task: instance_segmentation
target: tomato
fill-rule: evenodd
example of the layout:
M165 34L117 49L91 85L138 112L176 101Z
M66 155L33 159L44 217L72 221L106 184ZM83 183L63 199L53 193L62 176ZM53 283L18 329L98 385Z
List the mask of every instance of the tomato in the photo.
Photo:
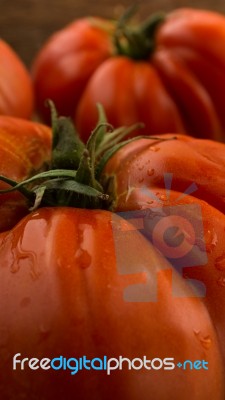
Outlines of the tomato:
M23 118L29 118L32 116L34 105L34 96L31 78L27 69L20 58L10 46L4 41L0 40L0 111L0 115L8 115Z
M4 398L16 398L34 399L73 398L75 390L77 398L134 400L151 396L158 400L176 399L224 399L224 323L223 319L224 297L224 243L225 217L223 210L223 191L222 184L224 144L180 135L163 135L158 139L137 139L125 144L114 154L110 146L118 137L118 131L108 134L105 124L94 131L85 146L64 119L56 117L53 110L53 139L49 128L39 125L34 132L19 134L14 124L11 136L16 138L16 152L24 137L23 148L25 155L19 151L19 166L23 170L26 165L24 158L32 161L38 170L45 170L45 160L53 169L34 176L29 166L24 175L32 177L14 190L36 194L33 207L41 207L23 218L10 230L0 233L0 269L1 279L0 326L2 330L0 337L0 387ZM157 199L162 201L164 211L179 204L188 212L179 216L185 228L174 233L174 213L168 216L170 235L176 241L186 237L185 245L191 254L192 264L184 253L181 265L177 266L173 256L164 253L167 227L164 223L161 210L156 209L160 229L156 230L151 244L151 219L147 220L147 233L135 219L139 212L153 212L158 205ZM105 357L112 358L144 359L155 360L156 367L129 370L127 366L110 372L91 370L78 371L74 363L86 356L88 360ZM64 356L62 368L43 370L39 364L55 358L61 360ZM191 280L199 281L206 290L204 296L192 290ZM11 163L6 163L8 176L13 179L18 168L13 158ZM190 186L195 179L199 188L192 185L197 197L192 197L190 188L182 198L183 187ZM36 135L40 140L37 154L31 150L30 145ZM175 367L168 371L161 364L171 357ZM5 154L6 143L10 143L6 132L1 151ZM183 172L178 161L182 154L185 165ZM205 173L205 179L201 179L197 164ZM163 179L166 172L166 191L163 187ZM114 212L103 210L99 207L112 208ZM170 186L172 173L174 177L174 187ZM200 249L198 264L195 251ZM168 250L177 251L176 246L172 245ZM198 208L198 212L192 211L192 205ZM167 199L168 190L171 189L171 197ZM6 194L11 200L11 191ZM195 360L199 366L193 368ZM16 180L23 180L21 174ZM119 217L116 212L124 212ZM9 116L2 119L9 121Z
M225 191L224 182L225 160L224 156L225 148L225 144L214 141L198 139L186 135L176 134L161 135L159 139L146 138L135 140L123 147L110 158L105 168L104 172L107 177L111 176L115 177L116 200L114 205L115 209L120 208L119 203L121 202L120 197L122 193L137 187L160 188L165 188L165 185L169 190L171 183L173 190L183 193L190 188L190 194L207 202L225 214Z
M130 223L107 211L56 207L40 209L27 216L9 232L0 234L0 251L1 295L0 310L1 344L0 348L1 362L0 369L1 391L3 398L46 399L62 398L73 399L76 392L76 399L90 398L95 399L127 399L131 400L155 398L161 400L176 399L224 399L223 370L217 339L212 322L201 300L192 296L192 291L155 249L140 233L131 230ZM21 371L18 362L16 370L11 369L14 354L20 360L26 357L39 359L59 357L76 358L87 356L87 359L113 357L144 358L150 359L171 357L176 364L188 360L205 360L209 368L186 370L176 367L169 371L162 369L155 370L139 369L129 371L124 361L123 370L113 371L107 376L106 371L82 370L71 376L71 370L30 370L26 363ZM182 297L174 296L171 286L171 275Z
M129 214L131 210L138 210L136 217L139 220L146 219L144 234L153 242L153 245L161 251L189 284L194 283L200 292L198 295L202 298L208 309L217 331L224 360L225 362L225 346L224 342L225 326L224 314L225 304L224 296L225 278L225 258L224 245L225 215L204 201L189 195L182 197L180 192L170 190L169 193L164 189L152 188L148 195L143 192L140 188L136 188L130 194L126 193L122 195L118 206L121 212L126 212L125 215L128 219L133 217ZM171 234L175 228L175 239L178 234L183 235L183 244L166 244L165 233ZM160 216L157 227L153 224L154 220L154 207ZM183 257L181 266L176 262ZM203 224L203 230L199 232L199 225ZM181 247L183 245L187 245L187 249ZM145 212L152 210L149 215ZM179 251L184 255L179 256Z
M225 17L213 11L180 8L164 16L151 18L138 27L128 26L113 21L96 18L85 18L75 21L53 35L42 48L33 62L32 72L38 108L41 114L46 117L47 111L44 106L45 98L52 98L60 114L72 116L82 137L86 140L97 122L96 102L103 104L109 121L115 127L132 124L136 122L143 122L146 126L141 132L148 135L172 132L188 133L194 136L224 140L225 119L224 114L225 94L224 59L225 25Z
M51 143L51 129L42 124L8 116L0 116L0 174L12 179L20 181L25 179L44 166L45 162L49 161L50 157ZM0 232L9 229L23 216L28 212L28 206L26 200L17 192L12 193L1 194L0 199L0 211L1 215L0 224ZM0 182L0 189L5 189L7 184Z
M161 220L165 219L169 224L167 228L163 226L155 233L155 243L165 240L163 234L168 229L177 226L184 236L194 240L191 246L190 255L194 245L200 248L202 242L204 250L199 259L195 257L194 264L189 266L189 259L184 257L183 268L178 271L188 279L195 279L204 284L206 291L203 297L218 333L222 352L225 361L225 348L224 344L225 326L225 321L223 312L225 308L224 296L225 278L225 254L224 250L225 214L225 205L224 176L225 166L224 157L225 145L221 143L193 138L182 135L176 135L176 139L170 139L173 135L162 135L161 140L137 139L123 147L110 159L105 168L104 172L107 178L113 176L116 194L116 201L114 206L117 211L128 212L135 209L142 216L142 210L156 208L160 210ZM173 219L174 214L179 216L182 206L190 213L182 218L182 223ZM203 222L202 236L195 237L197 226ZM195 228L194 232L187 230L186 222ZM165 215L166 209L171 210L171 216ZM189 205L197 207L193 212ZM171 260L176 261L176 256Z

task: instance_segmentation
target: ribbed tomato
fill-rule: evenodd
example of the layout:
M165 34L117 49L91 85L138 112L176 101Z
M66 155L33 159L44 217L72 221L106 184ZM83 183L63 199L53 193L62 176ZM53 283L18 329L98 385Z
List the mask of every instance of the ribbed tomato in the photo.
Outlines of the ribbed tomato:
M135 140L124 146L110 158L104 170L106 177L113 176L115 180L116 199L114 205L117 210L120 205L124 200L123 193L128 191L131 192L135 188L140 188L147 187L151 189L170 187L174 190L182 193L188 190L187 194L190 193L194 196L207 202L225 214L225 189L224 182L225 160L224 156L225 150L225 144L214 141L198 139L186 135L176 134L165 134L156 139L146 138ZM129 201L126 208L129 209Z
M50 159L51 141L52 141L50 128L42 124L8 116L0 116L0 174L12 179L20 181L25 179L41 168L43 168L45 163ZM28 212L28 206L24 197L17 192L12 193L8 193L0 195L0 211L1 215L0 222L0 232L9 229L23 216ZM6 184L0 181L0 189L6 189Z
M128 26L124 24L97 18L85 18L77 20L52 36L42 48L34 61L32 71L38 108L42 115L48 115L44 103L47 98L52 98L61 115L71 115L82 137L86 140L97 121L96 102L103 103L108 119L115 127L140 122L146 124L143 131L146 135L173 132L185 132L195 136L224 140L225 119L224 114L225 94L225 79L224 75L225 61L224 53L225 31L225 19L223 15L211 11L181 8L163 16L162 15L151 18L138 27Z
M144 215L147 227L144 233L162 247L162 253L175 252L169 261L176 264L182 242L164 246L166 231L170 235L170 239L182 238L187 247L179 272L188 279L195 279L206 287L202 295L203 300L208 308L218 333L222 352L225 361L225 348L224 344L225 326L223 311L225 307L224 295L225 279L225 260L224 243L225 221L225 197L224 180L225 164L224 159L225 145L214 141L191 138L183 135L176 135L176 139L171 135L162 135L160 140L142 139L137 139L120 149L109 161L104 170L105 178L114 177L114 189L116 193L114 206L117 211L124 212L128 219L133 217L128 213L132 210L137 210L137 215ZM154 208L159 220L165 221L165 225L161 222L159 230L155 230L153 222L155 217ZM143 210L152 210L148 218ZM154 238L152 234L150 227L154 228ZM182 208L187 214L181 214ZM202 223L202 231L198 230Z
M0 262L1 284L0 321L1 330L0 363L0 383L2 396L6 399L22 398L33 400L39 398L50 400L57 398L74 399L74 392L79 400L86 398L94 400L118 399L131 400L154 398L160 400L174 399L219 400L224 399L223 372L220 352L213 324L201 299L195 298L189 288L166 261L140 233L132 231L129 223L108 211L59 208L43 208L27 216L9 232L0 234ZM136 359L135 367L141 366L139 359L155 360L156 369L138 368L129 370L125 360L122 369L112 370L110 375L105 371L83 369L72 375L70 371L75 371L75 360L84 356L88 359L108 357ZM68 368L42 370L39 361L44 358L52 359L60 356L73 359ZM165 358L171 358L176 368L169 370L159 367ZM29 368L26 360L22 370L20 361L26 357L36 363L34 369ZM171 285L171 275L181 297L175 296ZM190 368L190 362L199 360L202 366L196 369ZM188 367L180 368L176 365L189 359ZM12 368L15 353L17 357L16 370Z
M32 116L34 105L34 98L32 82L28 71L21 59L16 53L4 40L0 40L0 115L8 115L23 118L29 118Z
M0 381L1 393L4 398L44 399L49 400L60 398L72 399L75 392L77 398L134 400L154 398L160 400L175 399L224 400L224 377L223 352L224 323L222 314L224 306L223 241L225 218L223 213L199 198L213 199L213 194L219 189L213 204L222 207L223 189L218 187L223 171L215 175L223 165L221 161L225 144L180 136L162 135L161 139L139 139L111 148L122 132L105 132L106 124L102 124L92 134L85 146L73 132L73 125L63 118L58 119L53 110L53 141L48 128L38 125L33 133L20 123L25 133L7 128L4 139L18 135L15 149L21 160L18 164L31 178L17 186L13 178L17 171L17 158L10 163L5 157L9 179L1 176L1 180L9 184L28 198L28 204L36 210L23 218L10 230L0 233L0 271L1 277L0 326L2 330L0 337ZM136 369L129 370L125 360L122 367L107 376L106 371L89 370L81 365L79 358L88 360L101 359L125 357L133 361ZM156 214L160 229L156 230L151 244L151 217L147 221L147 231L143 232L142 225L133 223L137 214L148 211L150 217L158 205L157 198L163 202ZM187 210L187 215L177 215L184 224L184 229L177 230L175 212L168 214L169 229L165 229L162 213L175 206L177 194L181 198L180 205ZM191 190L187 190L187 196L182 198L183 187L195 182L200 186L197 198L190 196ZM199 151L199 168L208 169L205 179L200 180L192 150ZM178 273L176 263L177 241L186 247ZM196 294L190 286L190 279L200 280L207 292ZM45 159L51 169L33 176L29 166L44 167ZM152 369L140 367L140 358L154 361ZM174 159L176 154L185 155L185 170ZM167 199L173 173L177 192L171 191L171 198ZM33 139L38 137L39 149L38 157L32 150ZM171 371L163 368L168 357L173 362ZM50 364L55 357L62 360L54 370ZM135 213L127 215L117 216L116 211ZM23 159L19 144L19 138L26 155ZM214 187L206 189L211 176ZM166 172L166 190L161 187ZM160 245L174 254L164 254ZM170 239L176 239L170 246L167 242L169 232ZM192 205L198 206L199 214L192 210ZM8 148L3 140L2 153ZM186 249L190 250L191 257L186 258ZM48 154L52 141L52 157ZM113 208L113 212L100 209ZM14 192L8 192L9 199ZM185 277L181 275L184 266Z

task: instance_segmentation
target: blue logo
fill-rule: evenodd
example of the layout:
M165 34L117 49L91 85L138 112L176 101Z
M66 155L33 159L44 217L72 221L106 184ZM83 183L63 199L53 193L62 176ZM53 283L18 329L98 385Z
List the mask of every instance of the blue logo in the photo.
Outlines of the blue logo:
M124 289L124 300L130 302L148 302L157 301L157 273L161 269L165 269L165 262L160 263L160 255L169 262L181 277L184 267L204 266L207 262L207 255L204 237L201 208L199 204L179 204L180 200L197 189L197 186L193 183L187 190L178 197L174 206L168 206L159 200L151 190L146 187L139 189L151 199L157 200L159 207L150 207L139 210L120 212L113 217L118 223L113 225L115 248L118 272L121 274L133 274L142 272L146 272L146 283L131 285ZM146 253L143 246L143 257L140 258L140 250L137 257L137 246L141 245L135 232L138 231L147 239L158 253L157 257L152 256L149 262L149 253ZM202 282L191 279L186 279L192 288L195 297L205 297L205 286ZM183 292L176 283L175 275L173 272L172 289L173 296L178 297L183 297ZM170 194L172 179L172 174L165 174L164 178L166 191L168 200ZM114 227L118 226L119 218L128 221L127 225L121 222L120 229Z

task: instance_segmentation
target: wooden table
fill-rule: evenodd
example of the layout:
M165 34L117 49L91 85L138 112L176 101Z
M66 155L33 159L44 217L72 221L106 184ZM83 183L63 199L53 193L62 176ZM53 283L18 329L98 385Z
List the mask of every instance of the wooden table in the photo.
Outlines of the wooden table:
M128 0L117 1L109 0L14 0L0 0L0 17L1 37L7 41L19 54L25 63L29 66L35 54L50 34L76 18L88 15L97 15L110 18L117 16L127 7L135 2ZM169 11L174 8L186 5L190 7L211 9L225 13L225 0L190 0L187 2L180 0L144 0L140 5L140 9L139 13L141 17L145 16L153 12L161 10Z

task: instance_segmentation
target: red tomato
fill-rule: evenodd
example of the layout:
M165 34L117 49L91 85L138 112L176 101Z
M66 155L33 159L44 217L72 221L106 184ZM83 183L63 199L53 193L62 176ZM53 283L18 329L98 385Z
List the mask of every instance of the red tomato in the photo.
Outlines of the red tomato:
M205 201L224 213L225 213L225 188L224 184L225 162L225 145L216 141L197 139L189 136L177 134L161 135L158 140L147 138L135 140L126 145L116 152L114 156L109 159L104 172L107 177L113 175L115 179L116 196L115 201L115 209L120 202L120 196L129 189L130 193L135 187L161 188L165 188L165 185L170 185L170 179L172 179L172 189L178 192L185 192L192 185L194 185L191 191L192 195Z
M119 201L118 208L120 212L124 211L128 212L126 215L128 219L133 217L128 213L132 210L140 210L136 213L138 220L142 220L144 214L146 228L144 232L150 240L154 246L160 250L164 256L168 258L172 264L189 283L189 279L194 279L200 291L199 295L207 306L213 322L218 334L221 350L225 362L225 345L224 341L225 329L225 321L224 317L225 301L224 293L225 287L225 253L224 249L225 215L214 208L204 201L189 195L182 197L180 192L170 191L168 192L164 189L152 188L149 195L141 190L141 188L137 188L130 193L123 193ZM175 229L174 240L178 234L183 235L183 240L181 244L173 245L165 244L165 235L167 231L169 235L170 228L170 238L173 233L172 229ZM153 225L154 207L161 216L159 219L158 226ZM179 257L184 257L182 263L182 269L177 262ZM203 230L199 232L199 224L203 224ZM149 215L142 210L152 210ZM155 194L156 199L152 198Z
M0 116L0 174L12 179L19 181L24 180L44 166L45 162L49 161L50 157L51 143L51 129L42 124L8 116ZM17 192L1 194L0 199L0 211L1 215L0 224L0 232L9 229L23 216L28 212L28 206L24 197ZM0 189L5 189L7 184L0 182Z
M52 36L42 48L34 61L32 70L38 109L45 117L47 112L44 106L45 98L52 98L61 115L71 115L82 137L86 140L97 121L96 102L103 103L108 119L115 127L140 122L145 123L145 128L142 132L146 134L157 134L171 132L185 132L198 137L208 137L223 141L225 124L224 110L225 98L225 79L224 75L225 61L224 53L225 31L225 17L215 12L192 9L179 9L172 12L159 21L158 26L153 19L150 24L143 24L138 32L144 35L137 38L137 31L128 26L127 35L122 27L118 32L115 22L93 18L84 18L74 22ZM133 48L127 40L128 35L132 35L132 40L139 44ZM115 39L119 33L119 45Z
M131 225L110 212L98 210L59 208L43 208L27 216L9 232L0 234L0 253L1 291L0 314L1 337L0 356L1 360L0 369L1 393L4 398L19 397L33 399L43 397L47 400L58 398L71 399L76 392L76 398L137 400L153 398L160 400L174 399L219 400L224 399L223 372L217 340L213 325L205 308L200 299L192 297L190 289L171 267L139 233L130 231ZM24 370L12 370L12 359L17 352L19 360L25 357L41 359L63 356L67 358L85 356L89 359L96 357L127 357L131 359L146 357L150 359L172 357L175 363L191 360L206 360L209 369L187 370L178 368L168 371L162 369L154 370L141 369L128 371L126 365L122 370L112 371L108 377L105 371L80 371L73 375L67 370L31 370L25 363ZM171 273L182 297L175 297L171 288ZM143 294L150 296L150 301L143 301ZM134 300L135 288L139 296ZM133 295L125 300L125 293ZM154 293L158 298L152 299Z
M225 149L224 144L207 140L196 139L182 135L176 135L177 139L163 141L159 140L143 139L136 140L123 147L109 160L104 171L107 178L113 175L115 182L116 200L114 206L117 211L125 211L138 210L158 208L162 215L161 220L165 216L170 227L177 226L173 218L174 213L179 215L179 207L184 206L184 209L191 212L183 220L182 225L178 223L178 228L184 233L184 237L195 237L195 232L187 231L185 221L186 219L189 226L195 223L195 227L203 222L203 237L197 241L197 246L201 247L202 242L205 249L206 260L201 264L196 260L193 266L189 266L184 256L184 268L180 271L187 279L192 278L204 283L206 290L203 300L207 306L218 333L222 352L225 360L225 348L224 344L225 326L224 314L225 304L224 290L225 284L225 245L224 241L225 223L225 192L224 183L225 161L224 157ZM155 241L163 241L163 224L156 234ZM171 217L162 214L166 210L171 208ZM197 211L191 211L190 205L197 205ZM162 135L162 139L169 138L173 135ZM171 257L175 263L176 258Z
M34 104L34 99L32 83L28 71L20 58L8 44L2 40L0 40L0 115L9 115L22 118L30 118L32 115Z

